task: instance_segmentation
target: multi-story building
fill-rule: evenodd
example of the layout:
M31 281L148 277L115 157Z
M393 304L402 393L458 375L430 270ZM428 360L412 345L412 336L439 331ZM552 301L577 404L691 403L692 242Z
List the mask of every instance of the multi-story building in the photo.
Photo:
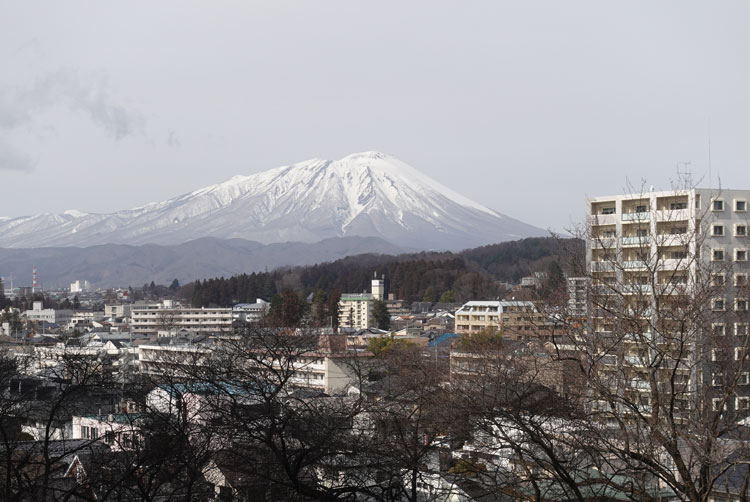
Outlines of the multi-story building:
M237 304L233 306L233 316L235 320L247 322L252 322L256 323L262 321L270 309L270 303L265 301L261 298L257 298L255 303L250 304L250 303Z
M341 295L338 306L339 312L339 328L366 329L374 324L372 312L373 310L373 298L372 294L366 293L356 294L349 293Z
M629 376L629 392L647 394L651 390L646 378L655 350L665 350L665 340L678 330L690 333L682 356L688 360L674 376L667 367L664 377L695 387L701 385L719 387L725 366L744 359L745 336L748 332L748 247L748 205L750 190L689 189L600 197L587 200L587 263L591 276L594 299L590 314L590 329L603 340L614 333L630 330L619 344L622 362ZM750 378L743 375L733 405L736 410L750 410ZM685 309L688 304L694 312L701 311L700 321L686 319ZM643 405L647 410L652 404L644 396ZM624 327L623 314L627 317L628 325Z
M131 311L132 324L131 329L134 333L151 334L156 334L160 332L175 333L179 331L183 332L187 331L197 333L225 333L231 331L233 318L233 308L190 308L177 305L168 301L155 304L133 305Z
M568 299L568 315L572 318L584 319L587 315L588 309L588 295L590 279L587 277L567 277Z
M371 293L346 293L342 294L338 305L339 317L339 328L365 329L374 326L373 305L375 300L382 301L387 293L385 279L383 278L378 279L376 273L371 283Z
M48 308L44 310L42 301L34 301L31 310L26 310L23 314L27 320L35 322L45 322L51 324L57 324L62 325L68 323L71 319L73 315L73 311L69 310L54 309Z
M533 302L512 300L497 300L493 301L469 301L456 311L455 318L455 330L457 334L465 334L474 333L487 329L501 330L509 336L516 338L521 338L525 335L539 334L539 330L546 327L545 318L543 314L539 312Z
M105 317L110 318L125 317L129 317L131 314L131 304L113 304L111 305L105 304L105 308L104 313Z

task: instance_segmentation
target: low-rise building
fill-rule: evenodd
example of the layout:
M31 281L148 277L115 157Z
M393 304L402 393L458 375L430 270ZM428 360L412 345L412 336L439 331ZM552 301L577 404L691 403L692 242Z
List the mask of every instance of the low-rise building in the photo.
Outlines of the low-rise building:
M114 304L110 305L105 305L104 313L105 317L109 318L130 317L132 308L131 304Z
M260 298L257 298L255 303L243 303L234 305L232 309L233 313L233 319L239 321L255 323L262 321L264 319L270 308L270 303Z
M57 310L49 308L43 308L43 302L39 301L35 301L31 310L27 310L22 314L28 321L62 325L68 323L71 319L73 315L73 310Z
M495 300L493 301L469 301L456 311L455 318L455 330L457 334L464 334L475 333L487 329L503 330L515 337L521 336L527 331L529 335L544 326L544 316L538 311L533 302L512 300Z
M152 334L157 334L161 331L175 331L184 330L196 333L225 333L231 331L234 311L230 308L190 308L181 306L167 300L161 303L140 305L133 305L131 311L132 322L131 326L133 333Z

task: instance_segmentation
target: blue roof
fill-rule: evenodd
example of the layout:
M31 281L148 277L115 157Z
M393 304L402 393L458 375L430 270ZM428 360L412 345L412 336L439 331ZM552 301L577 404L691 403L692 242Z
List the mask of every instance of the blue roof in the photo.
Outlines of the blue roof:
M429 347L433 347L441 345L444 342L448 340L453 338L457 338L458 335L454 333L446 333L437 337L429 342Z

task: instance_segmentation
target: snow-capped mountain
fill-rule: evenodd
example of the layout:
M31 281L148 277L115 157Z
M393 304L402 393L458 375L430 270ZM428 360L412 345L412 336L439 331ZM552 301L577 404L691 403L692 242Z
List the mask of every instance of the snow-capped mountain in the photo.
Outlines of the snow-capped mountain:
M110 214L92 214L72 209L56 215L48 213L34 216L0 219L0 247L85 246L109 243L126 244L174 244L202 237L241 238L267 243L294 241L315 242L332 237L356 236L379 237L401 247L421 249L461 249L495 242L545 234L542 230L506 216L477 203L438 183L396 158L375 151L350 155L337 161L315 159L246 176L236 176L222 183L203 188L168 200Z

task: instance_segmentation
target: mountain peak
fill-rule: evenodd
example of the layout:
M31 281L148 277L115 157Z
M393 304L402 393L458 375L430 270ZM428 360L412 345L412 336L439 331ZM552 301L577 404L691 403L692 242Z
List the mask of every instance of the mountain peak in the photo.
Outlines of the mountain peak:
M266 243L294 241L316 242L326 238L352 236L379 237L402 247L422 249L459 249L529 236L544 235L543 231L498 213L444 186L396 157L375 151L350 154L339 160L313 159L245 176L235 176L221 183L196 190L165 201L107 215L89 214L75 210L65 211L66 217L34 217L0 220L0 247L26 247L70 245L77 246L110 243L137 244L149 243L172 244L202 237L241 238Z

